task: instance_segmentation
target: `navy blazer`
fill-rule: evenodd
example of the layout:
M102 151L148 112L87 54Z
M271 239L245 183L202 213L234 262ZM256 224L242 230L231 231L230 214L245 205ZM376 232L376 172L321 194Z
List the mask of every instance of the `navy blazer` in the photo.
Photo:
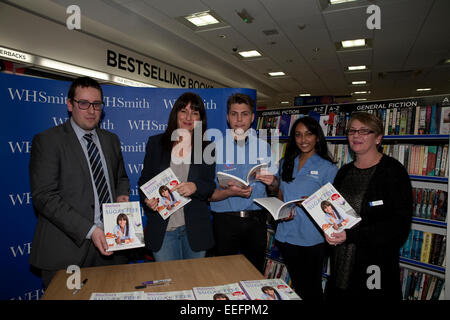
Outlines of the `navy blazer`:
M215 163L209 164L204 163L203 158L201 164L194 164L194 152L192 152L192 158L187 181L195 183L197 190L190 197L192 200L184 206L185 223L187 232L187 236L190 246L193 251L200 251L209 249L214 246L214 240L211 219L211 215L208 205L208 199L214 191L215 187ZM162 141L162 134L152 136L148 139L142 172L138 182L139 187L151 179L164 170L170 167L171 153L163 148ZM146 197L139 188L141 202L147 217L147 224L145 230L145 239L146 247L153 251L157 251L161 248L167 227L169 219L164 220L159 213L148 208L144 201Z

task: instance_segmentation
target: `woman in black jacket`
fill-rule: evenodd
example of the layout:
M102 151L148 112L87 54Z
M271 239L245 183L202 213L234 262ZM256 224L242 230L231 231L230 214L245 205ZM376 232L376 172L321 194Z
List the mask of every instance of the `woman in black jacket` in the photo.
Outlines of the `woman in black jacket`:
M145 231L145 239L146 247L153 252L156 261L163 261L196 258L204 257L206 251L214 246L214 242L210 212L208 208L208 200L215 188L215 163L205 163L203 152L207 142L194 140L194 126L201 121L201 126L195 128L201 131L200 138L204 135L206 128L206 113L203 101L196 93L187 92L181 95L176 101L170 113L167 128L163 134L152 136L148 139L144 161L144 166L137 185L141 186L164 170L170 167L181 182L176 188L177 192L183 196L191 198L190 202L176 211L166 221L157 213L158 198L148 199L140 190L140 196L147 218L147 223Z
M331 259L331 274L327 284L326 299L401 299L401 287L399 265L399 251L406 240L410 231L413 204L411 183L407 171L400 162L378 151L382 139L383 129L382 122L372 114L360 112L353 114L347 128L349 145L355 156L355 161L345 165L338 171L333 184L337 189L362 218L361 222L357 226L338 233L334 233L326 240L332 246Z

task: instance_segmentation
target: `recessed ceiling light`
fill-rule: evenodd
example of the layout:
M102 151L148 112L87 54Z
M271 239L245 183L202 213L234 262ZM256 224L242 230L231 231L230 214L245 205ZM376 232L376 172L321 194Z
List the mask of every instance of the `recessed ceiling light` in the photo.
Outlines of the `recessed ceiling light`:
M344 3L349 2L358 1L356 0L329 0L329 1L331 5Z
M357 91L352 94L368 94L371 92L369 91Z
M419 88L415 91L421 92L426 91L430 91L433 89L429 88Z
M251 50L249 51L244 51L238 52L239 54L240 55L245 58L256 57L258 57L262 55L256 50Z
M368 68L364 65L360 65L358 66L348 66L348 71L364 70L365 70Z
M289 104L289 102L287 101L281 101L281 104Z
M269 75L274 77L275 76L284 76L285 74L285 73L280 71L278 72L270 72L268 73Z
M309 93L301 93L300 96L311 96L311 94Z
M365 98L359 98L361 99L356 99L356 101L367 101L367 99Z
M341 41L341 44L343 48L361 47L366 45L366 40L364 39L356 39L354 40L349 40Z
M198 27L200 27L208 25L217 24L221 22L215 18L215 17L211 15L209 11L205 11L207 12L203 12L195 13L184 18L193 24Z
M352 85L362 85L367 83L367 81L354 81L353 80Z

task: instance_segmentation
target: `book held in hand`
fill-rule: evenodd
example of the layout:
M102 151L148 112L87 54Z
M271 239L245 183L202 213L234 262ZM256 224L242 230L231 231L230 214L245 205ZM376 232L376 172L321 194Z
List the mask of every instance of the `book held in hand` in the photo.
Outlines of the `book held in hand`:
M106 203L102 204L102 210L104 227L104 231L108 247L107 251L113 251L136 248L145 246L142 223L140 206L138 201L132 202Z
M148 199L156 198L158 202L157 210L161 217L165 220L176 211L192 200L182 196L174 189L180 182L170 167L168 168L141 186L140 188Z
M250 300L301 300L301 298L295 293L293 289L288 286L283 280L279 279L265 279L263 280L239 281L241 286Z
M334 232L339 232L352 227L362 219L357 215L355 211L335 188L331 183L327 183L305 200L303 201L302 205L322 230L329 236ZM373 205L381 205L383 204L382 200L372 202Z
M251 184L256 181L256 176L261 170L269 168L268 167L268 163L263 163L255 166L248 172L246 179L246 181L236 176L223 172L217 172L217 178L220 186L224 188L228 187L229 183L231 182L235 185L242 188L248 187Z
M275 220L287 218L295 215L297 203L303 201L303 199L296 199L288 202L284 202L275 197L267 197L265 198L257 198L253 199L256 203L262 206L268 210L271 214Z

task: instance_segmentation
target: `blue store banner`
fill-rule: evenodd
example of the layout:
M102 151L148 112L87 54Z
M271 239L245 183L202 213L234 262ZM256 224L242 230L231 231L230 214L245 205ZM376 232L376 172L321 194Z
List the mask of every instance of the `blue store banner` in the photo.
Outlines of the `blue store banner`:
M34 135L51 127L59 125L68 120L66 100L70 82L44 79L0 73L0 101L3 114L1 120L2 170L0 190L1 194L2 240L0 247L1 253L1 280L0 299L29 300L39 299L43 293L41 279L35 275L29 263L29 257L37 219L33 207L29 181L29 158L31 150L31 143ZM118 135L120 139L125 165L131 186L130 201L139 200L137 182L142 169L146 143L149 136L161 133L165 130L169 114L175 101L182 93L190 91L199 94L204 101L207 112L208 129L214 128L219 129L224 135L227 128L226 117L226 100L231 94L239 92L250 95L256 102L256 91L252 89L220 88L204 89L180 89L140 88L104 85L104 116L101 127Z

